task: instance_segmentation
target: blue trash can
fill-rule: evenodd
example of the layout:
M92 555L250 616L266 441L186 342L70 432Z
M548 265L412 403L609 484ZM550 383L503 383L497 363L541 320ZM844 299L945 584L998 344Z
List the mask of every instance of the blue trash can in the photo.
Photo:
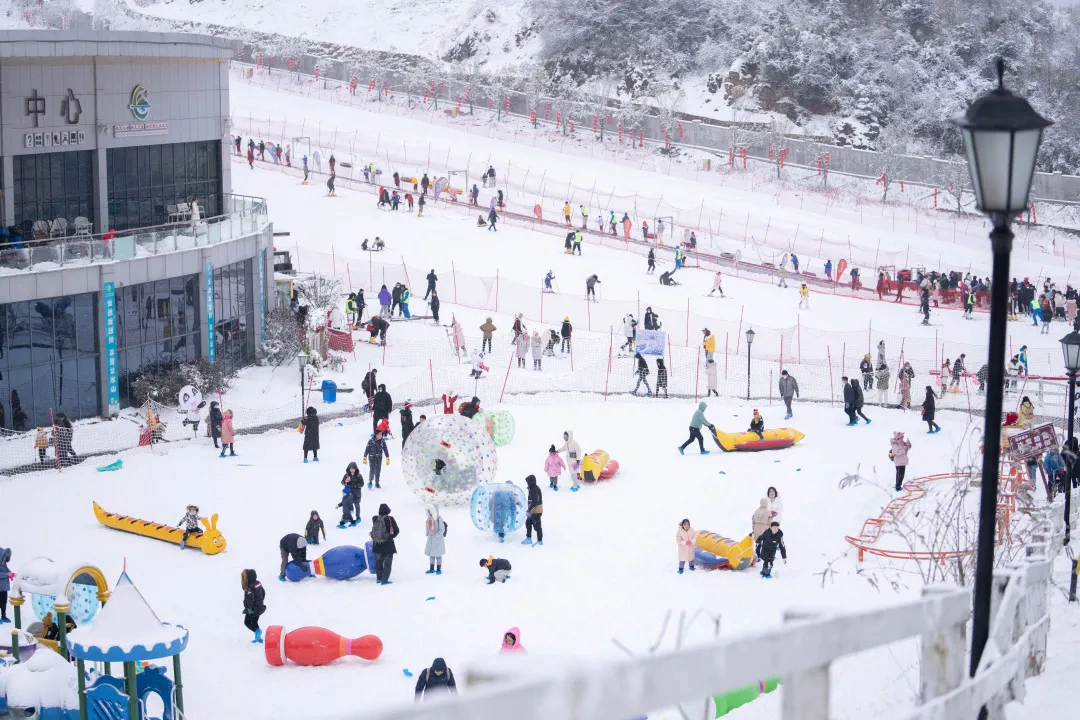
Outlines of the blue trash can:
M321 385L322 397L324 403L331 404L336 402L337 387L335 382L328 380L324 380Z

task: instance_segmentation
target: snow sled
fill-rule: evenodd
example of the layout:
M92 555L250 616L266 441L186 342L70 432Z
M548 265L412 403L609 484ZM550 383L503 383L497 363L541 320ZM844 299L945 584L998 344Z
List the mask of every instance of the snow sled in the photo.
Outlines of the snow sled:
M753 537L749 534L739 542L706 530L698 531L695 541L694 557L696 563L710 569L720 569L743 570L751 565L754 557L754 544Z
M717 443L724 451L757 451L787 448L799 442L806 436L802 433L792 428L779 428L764 431L762 439L754 432L726 433L715 429L714 434Z
M580 479L589 483L612 478L619 471L619 462L609 459L608 453L602 450L598 450L585 456L578 467L577 471Z
M107 512L94 501L93 506L95 516L99 523L107 527L179 545L182 540L184 531L176 527ZM213 514L210 519L199 518L206 531L190 534L185 547L199 549L209 555L214 555L226 550L226 540L217 528L218 514Z
M119 459L111 463L106 465L100 466L96 468L98 472L107 472L116 471L122 469L123 465L123 459Z

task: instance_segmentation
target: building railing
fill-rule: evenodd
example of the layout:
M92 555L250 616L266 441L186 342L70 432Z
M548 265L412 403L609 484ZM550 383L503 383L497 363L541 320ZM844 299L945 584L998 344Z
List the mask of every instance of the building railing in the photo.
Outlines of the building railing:
M226 211L220 215L119 231L69 237L11 242L0 246L0 270L45 270L75 265L88 265L157 255L230 241L253 234L264 228L269 219L266 199L227 193L223 198Z

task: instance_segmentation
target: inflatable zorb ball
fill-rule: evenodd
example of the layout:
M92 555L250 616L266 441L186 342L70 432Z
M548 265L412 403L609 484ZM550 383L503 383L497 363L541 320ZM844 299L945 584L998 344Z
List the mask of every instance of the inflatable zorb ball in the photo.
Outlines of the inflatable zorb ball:
M481 425L491 437L497 446L501 447L510 444L515 436L516 426L513 416L509 412L501 411L490 413L482 411L473 416L473 420Z
M461 505L468 502L474 488L494 480L497 468L497 457L495 444L480 424L461 415L438 415L418 425L410 434L402 451L403 474L407 485L422 501L444 505Z
M519 530L524 524L526 517L527 497L525 491L520 487L508 482L506 483L490 483L479 486L473 491L470 506L470 515L475 527L484 532L491 532L501 536Z

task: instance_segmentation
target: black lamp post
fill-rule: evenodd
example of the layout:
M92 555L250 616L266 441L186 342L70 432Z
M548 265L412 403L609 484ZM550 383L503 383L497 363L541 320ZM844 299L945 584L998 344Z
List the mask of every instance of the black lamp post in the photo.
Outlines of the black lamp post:
M1069 545L1071 531L1070 520L1073 465L1076 460L1073 456L1073 447L1075 412L1075 394L1077 373L1080 369L1080 333L1072 331L1060 340L1062 348L1064 362L1068 378L1068 419L1066 448L1063 454L1066 465L1066 478L1064 512L1065 533L1064 544Z
M751 348L755 337L755 333L751 327L745 333L748 350L747 377L747 400L749 401L751 397L750 388L751 390Z
M305 368L308 358L307 353L301 352L297 354L297 359L300 375L300 384L301 392L300 396L301 406L301 411L300 418L304 419L305 409L304 391L305 389Z
M987 214L993 226L990 236L993 258L987 388L983 448L983 463L973 609L972 644L970 674L974 677L989 635L992 576L994 559L1008 302L1009 262L1013 237L1010 222L1026 209L1037 155L1043 130L1052 123L1034 111L1026 100L1011 93L1003 87L1004 61L997 61L998 86L972 103L964 114L951 121L962 131L977 208ZM985 717L985 707L979 717Z

